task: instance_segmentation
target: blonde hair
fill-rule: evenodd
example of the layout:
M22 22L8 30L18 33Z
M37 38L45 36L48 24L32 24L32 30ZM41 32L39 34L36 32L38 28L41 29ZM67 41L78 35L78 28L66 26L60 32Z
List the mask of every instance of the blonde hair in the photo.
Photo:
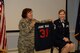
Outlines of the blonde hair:
M62 12L64 12L66 15L66 11L62 9L58 11L58 15L59 14Z

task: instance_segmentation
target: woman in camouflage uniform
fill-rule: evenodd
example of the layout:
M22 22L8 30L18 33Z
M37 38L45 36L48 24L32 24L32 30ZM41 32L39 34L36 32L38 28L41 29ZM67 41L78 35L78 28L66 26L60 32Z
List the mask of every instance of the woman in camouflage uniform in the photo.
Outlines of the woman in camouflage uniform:
M18 41L18 52L21 53L34 53L34 25L37 20L32 18L33 17L32 13L32 9L28 8L25 8L22 12L22 18L19 23L19 27L20 31Z

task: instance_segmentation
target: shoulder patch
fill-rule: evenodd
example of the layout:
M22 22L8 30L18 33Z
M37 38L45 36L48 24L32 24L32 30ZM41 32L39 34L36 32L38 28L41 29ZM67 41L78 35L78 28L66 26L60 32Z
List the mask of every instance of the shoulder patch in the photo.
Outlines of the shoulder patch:
M54 29L56 29L56 25L54 23Z
M69 27L69 25L66 25L66 27Z
M24 27L25 29L26 25L25 23L21 23L23 29Z

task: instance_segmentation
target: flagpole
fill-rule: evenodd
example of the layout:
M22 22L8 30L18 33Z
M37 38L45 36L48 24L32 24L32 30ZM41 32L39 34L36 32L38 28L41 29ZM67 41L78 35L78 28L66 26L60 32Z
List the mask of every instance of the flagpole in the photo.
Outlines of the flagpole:
M66 0L66 20L68 20L68 8L67 10L68 6L67 8L68 4L67 6L68 0Z

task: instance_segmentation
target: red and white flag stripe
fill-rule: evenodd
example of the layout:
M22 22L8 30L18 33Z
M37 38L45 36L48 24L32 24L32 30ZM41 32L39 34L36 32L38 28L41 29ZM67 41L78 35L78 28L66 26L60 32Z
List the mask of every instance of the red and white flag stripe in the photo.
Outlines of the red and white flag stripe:
M0 0L0 49L2 50L6 50L7 41L6 32L6 21L5 23L6 19L5 21L4 10L4 6L3 2L4 4L3 0Z

